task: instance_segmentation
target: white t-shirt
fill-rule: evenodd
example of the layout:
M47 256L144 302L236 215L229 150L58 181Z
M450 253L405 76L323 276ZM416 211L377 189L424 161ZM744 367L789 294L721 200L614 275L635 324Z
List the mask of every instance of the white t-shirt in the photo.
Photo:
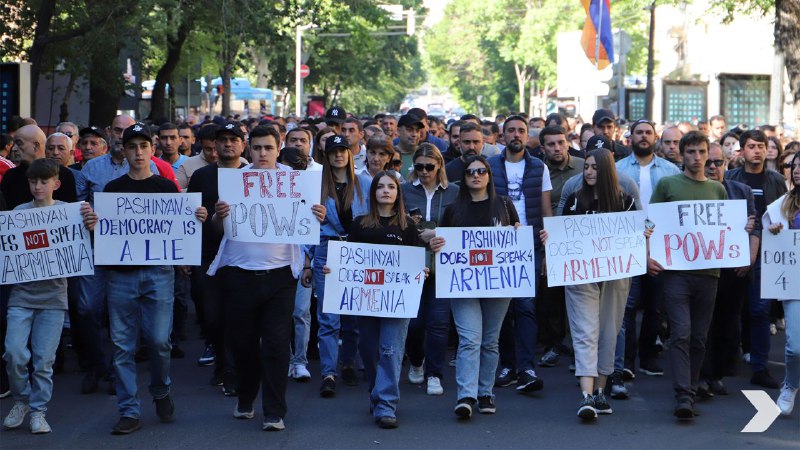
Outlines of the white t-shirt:
M508 183L508 194L514 205L520 219L520 223L524 226L528 225L527 222L525 200L523 189L522 190L525 166L525 159L518 162L511 162L506 159L505 164L506 175ZM542 192L547 192L553 190L548 167L544 165L542 184Z
M640 166L639 180L640 200L643 209L646 213L652 194L653 190L651 178L651 167L653 166L655 158L646 166Z

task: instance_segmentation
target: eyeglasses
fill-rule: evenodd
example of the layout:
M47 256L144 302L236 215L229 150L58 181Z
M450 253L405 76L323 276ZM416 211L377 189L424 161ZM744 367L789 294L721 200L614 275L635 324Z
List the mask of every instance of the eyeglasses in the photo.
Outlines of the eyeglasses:
M791 163L785 163L780 166L784 169L791 169L792 166Z
M713 165L717 167L721 167L725 164L725 160L721 159L717 160L707 160L705 164L706 167L709 167Z
M488 173L488 169L484 168L475 168L471 169L467 168L469 169L465 169L465 173L469 176L473 176L478 175L482 176L487 174Z
M398 160L392 160L391 164L394 166L402 166L403 163L401 159L396 159Z
M71 138L73 137L73 132L69 131L64 132L62 133Z
M433 164L425 164L417 163L419 164L414 164L414 169L419 172L425 171L429 172L433 172L437 165Z

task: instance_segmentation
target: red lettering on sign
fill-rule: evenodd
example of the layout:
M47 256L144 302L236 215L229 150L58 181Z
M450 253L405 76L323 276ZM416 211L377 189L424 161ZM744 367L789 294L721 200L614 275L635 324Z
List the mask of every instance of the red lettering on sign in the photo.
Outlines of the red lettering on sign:
M384 270L380 269L365 269L364 284L369 285L384 285Z
M49 243L46 232L45 230L38 230L36 231L23 232L23 235L25 243L25 249L30 250L49 247Z
M470 266L481 266L492 265L493 255L492 250L469 250Z

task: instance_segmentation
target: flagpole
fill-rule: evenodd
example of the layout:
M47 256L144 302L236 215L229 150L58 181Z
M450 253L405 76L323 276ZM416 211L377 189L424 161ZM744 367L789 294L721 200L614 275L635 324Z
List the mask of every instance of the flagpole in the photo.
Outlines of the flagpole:
M602 25L603 16L602 11L603 11L602 4L603 0L596 0L598 8L598 26L596 30L595 55L595 64L596 70L599 70L600 44Z

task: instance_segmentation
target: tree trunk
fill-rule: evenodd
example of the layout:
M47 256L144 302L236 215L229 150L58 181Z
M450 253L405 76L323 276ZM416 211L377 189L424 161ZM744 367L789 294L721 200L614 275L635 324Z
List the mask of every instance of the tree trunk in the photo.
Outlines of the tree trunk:
M64 122L69 120L69 103L74 87L76 76L75 71L70 71L68 82L65 91L65 93L60 106L59 122Z
M32 45L28 52L29 60L31 64L30 78L31 88L31 115L35 118L36 96L38 83L41 72L41 67L44 56L45 46L45 38L50 32L51 21L55 11L56 0L42 0L39 8L36 14L36 28Z
M800 129L800 3L793 0L776 0L775 42L777 47L783 52L785 64L789 79L790 89L795 115L795 130Z
M525 112L525 84L527 80L527 70L523 67L516 63L514 64L515 73L518 85L518 90L519 112Z
M529 87L529 103L528 112L529 116L534 116L534 112L536 99L535 80L533 80L533 73L531 76Z
M109 45L101 48L96 48L91 57L89 97L90 101L89 124L100 127L110 126L112 120L117 113L119 103L123 90L122 77L120 76L119 57L121 50L120 41L112 40Z
M167 12L167 23L168 27L177 26L177 30L174 34L168 31L167 34L167 53L164 63L157 73L153 90L151 104L151 110L149 116L152 119L159 119L171 117L171 111L167 111L166 92L166 85L172 82L174 72L179 63L183 44L192 28L193 24L192 15L190 11L185 11L178 20L174 18L175 11L171 10ZM174 90L174 85L170 87Z
M231 103L230 105L231 98L230 96L232 64L230 61L226 60L221 71L221 73L223 92L221 100L221 115L226 118L231 114Z

